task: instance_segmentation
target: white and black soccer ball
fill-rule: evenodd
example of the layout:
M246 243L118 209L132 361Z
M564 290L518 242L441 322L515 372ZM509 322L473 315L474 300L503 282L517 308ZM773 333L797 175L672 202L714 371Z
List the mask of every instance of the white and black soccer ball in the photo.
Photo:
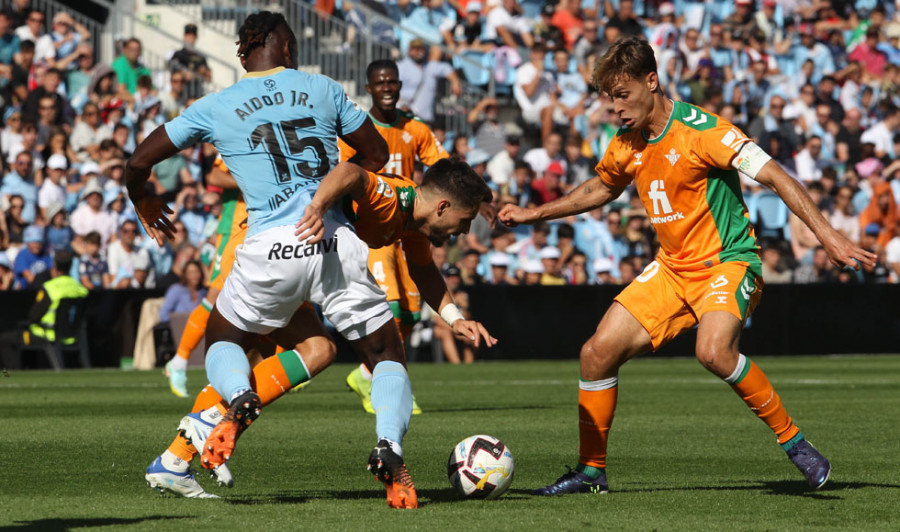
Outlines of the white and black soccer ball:
M475 499L495 499L501 496L509 487L512 481L514 472L514 457L505 444L498 439L487 435L476 435L467 438L456 445L450 455L448 463L448 476L451 484L463 497Z

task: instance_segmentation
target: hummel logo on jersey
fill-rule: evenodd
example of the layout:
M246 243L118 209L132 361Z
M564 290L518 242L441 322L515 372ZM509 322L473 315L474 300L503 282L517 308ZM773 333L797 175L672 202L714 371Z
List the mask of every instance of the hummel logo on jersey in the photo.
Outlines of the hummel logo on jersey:
M295 244L286 244L284 245L279 242L274 243L268 255L268 260L286 260L303 258L333 252L337 252L338 243L336 235L328 239L323 240L315 244L309 245Z
M708 121L708 115L703 113L698 113L697 109L692 108L690 114L686 117L685 117L684 121L693 125L702 125Z
M403 141L407 144L408 144L412 141L413 137L412 136L408 131L404 131L402 137Z
M673 167L676 163L680 156L681 155L677 154L674 148L672 148L669 153L665 155L666 158L670 163Z
M732 127L721 140L722 144L727 146L734 151L741 147L748 139L741 131L734 127Z
M634 164L635 166L642 165L642 155L644 155L640 152L634 154L635 160Z

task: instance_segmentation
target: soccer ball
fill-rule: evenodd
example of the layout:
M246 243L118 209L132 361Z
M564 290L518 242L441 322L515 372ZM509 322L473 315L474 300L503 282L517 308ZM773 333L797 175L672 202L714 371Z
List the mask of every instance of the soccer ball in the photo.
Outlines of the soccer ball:
M512 454L505 444L496 438L486 435L476 435L467 438L456 445L450 455L448 463L448 476L451 484L463 497L477 499L495 499L501 496L509 487L513 479L514 461Z

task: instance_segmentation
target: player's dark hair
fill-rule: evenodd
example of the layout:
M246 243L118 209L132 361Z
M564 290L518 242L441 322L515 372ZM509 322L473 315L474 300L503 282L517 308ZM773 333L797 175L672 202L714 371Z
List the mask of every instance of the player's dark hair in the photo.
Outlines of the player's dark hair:
M636 37L626 37L615 42L597 63L594 68L592 79L593 85L600 90L609 93L618 81L625 77L634 80L641 80L647 75L657 71L657 64L653 50L646 40Z
M72 268L73 258L71 253L66 250L57 250L54 255L53 262L57 270L62 273L67 275Z
M374 73L380 70L389 70L395 73L399 76L399 71L396 61L389 59L382 59L373 61L367 66L366 73L366 77L367 81L370 80Z
M237 53L238 57L247 57L251 51L258 47L263 47L269 34L276 30L278 27L282 27L289 33L292 40L297 41L283 14L266 11L260 11L260 12L249 15L239 30L239 37Z
M420 188L424 190L432 189L448 195L453 202L464 208L475 208L483 202L490 202L492 198L492 193L482 177L477 173L463 160L457 157L440 160L430 167L424 174Z

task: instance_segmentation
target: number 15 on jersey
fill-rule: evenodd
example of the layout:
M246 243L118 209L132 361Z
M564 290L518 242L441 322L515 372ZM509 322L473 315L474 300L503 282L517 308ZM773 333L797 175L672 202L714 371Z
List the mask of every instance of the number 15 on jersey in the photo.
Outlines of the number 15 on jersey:
M261 146L267 153L273 166L278 184L290 183L292 179L292 170L301 177L310 178L321 178L327 174L330 166L325 146L319 138L311 136L300 138L298 130L314 128L316 124L315 119L311 117L282 121L276 124L266 123L259 125L247 139L251 150L255 150ZM285 153L294 157L289 161Z

